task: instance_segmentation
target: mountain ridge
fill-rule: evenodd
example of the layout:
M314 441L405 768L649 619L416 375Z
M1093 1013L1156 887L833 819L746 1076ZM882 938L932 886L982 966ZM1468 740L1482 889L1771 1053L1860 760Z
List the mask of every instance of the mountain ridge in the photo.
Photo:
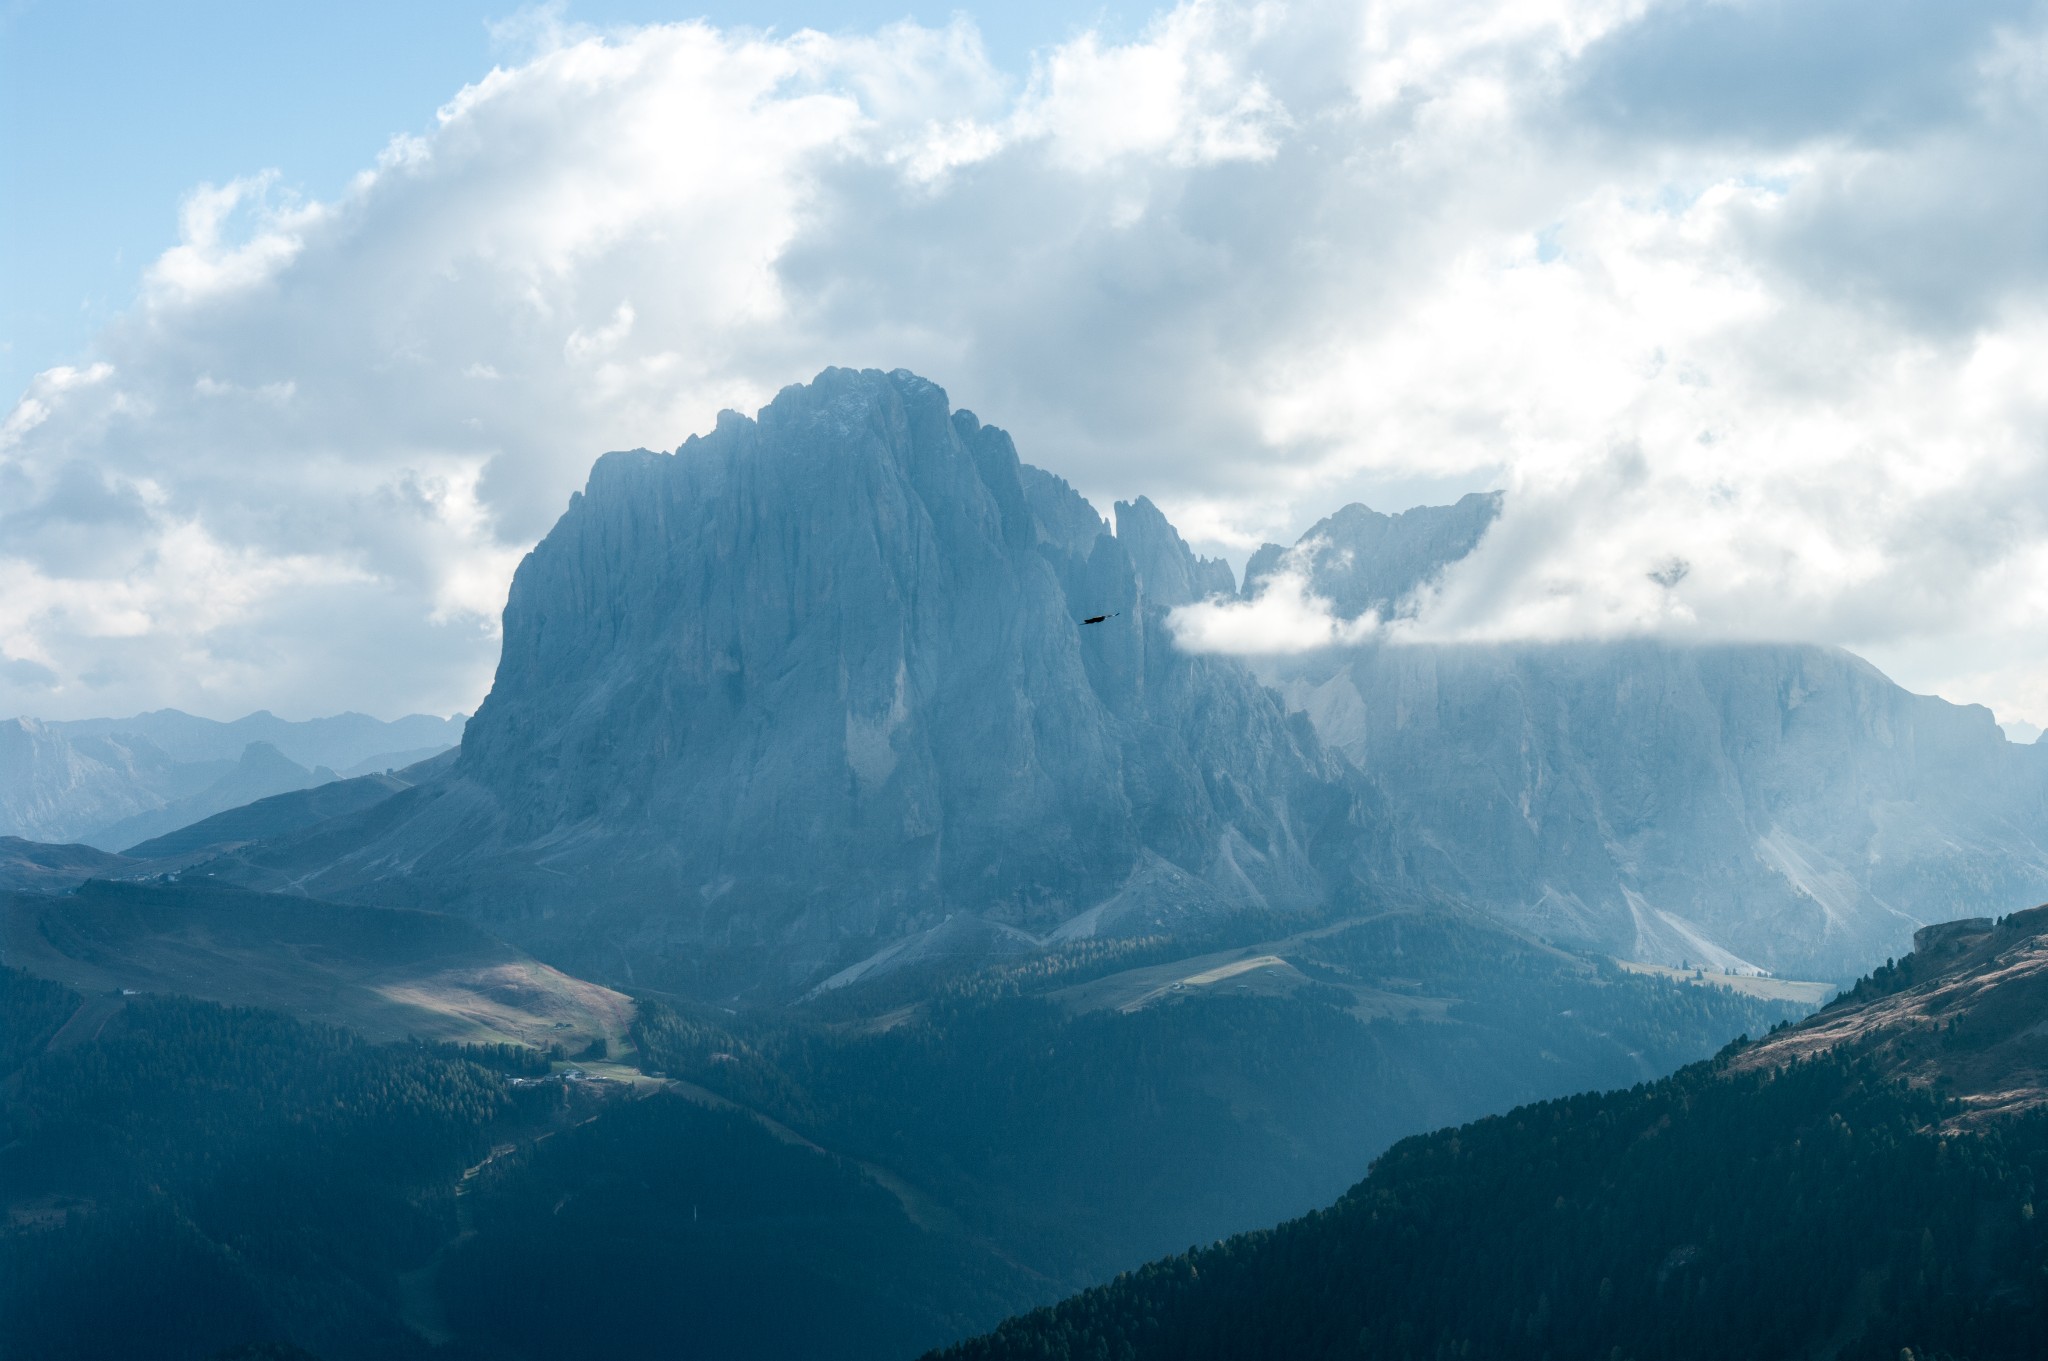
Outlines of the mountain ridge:
M1202 882L1210 909L1313 906L1355 849L1366 791L1240 663L1179 653L1164 625L1164 610L1230 584L1227 565L1197 558L1148 500L1118 503L1113 534L1059 478L1025 471L1007 434L949 406L943 390L911 374L826 370L812 385L787 388L753 420L731 412L671 455L632 450L602 457L558 524L514 574L498 676L447 779L399 796L362 825L366 843L328 863L259 851L238 871L254 883L288 879L317 894L492 912L500 930L616 968L622 950L638 969L703 971L707 951L730 960L690 986L796 989L961 909L1040 932L1114 896L1151 850ZM556 927L568 873L588 911Z
M1319 910L1354 888L1469 901L1512 925L1579 948L1649 963L1838 979L1853 976L1931 920L2048 896L2048 748L2013 747L1983 711L1910 694L1839 648L1633 640L1438 645L1401 638L1252 663L1180 651L1164 616L1199 600L1250 594L1284 562L1341 613L1397 615L1484 539L1504 504L1498 492L1387 516L1354 504L1318 523L1291 550L1262 550L1238 592L1227 563L1198 558L1149 499L1118 501L1106 521L1061 478L1021 462L1012 440L912 373L830 370L669 453L608 453L514 577L497 679L445 777L345 818L233 852L218 872L255 887L467 913L572 969L716 998L787 999L956 919L945 951L1129 930L1184 929L1239 910Z
M1904 946L1913 928L1967 912L2024 906L2048 895L2048 749L2007 742L1987 709L1908 693L1862 658L1830 646L1634 638L1548 642L1426 642L1398 633L1298 656L1259 658L1254 668L1325 741L1388 794L1393 855L1434 890L1480 904L1512 923L1588 949L1649 962L1848 979ZM1497 494L1471 494L1452 507L1421 508L1390 518L1354 505L1322 521L1270 564L1288 563L1341 617L1397 614L1483 537L1502 505Z
M390 723L353 713L293 723L263 710L226 724L168 708L123 719L44 720L28 717L0 720L0 833L57 844L83 841L111 851L255 798L305 786L312 771L324 767L350 775L409 764L458 742L465 718L413 715ZM282 758L265 778L246 768L251 747L273 750ZM210 800L208 786L222 786Z
M1910 955L1884 965L1810 1019L1745 1048L1730 1061L1730 1072L1777 1070L1830 1053L1870 1061L1888 1079L1918 1090L1935 1092L1956 1106L1942 1123L1945 1130L1981 1129L2000 1120L2048 1108L2048 1036L2040 1033L2048 1011L2048 905L1995 918L1967 918L1920 928Z

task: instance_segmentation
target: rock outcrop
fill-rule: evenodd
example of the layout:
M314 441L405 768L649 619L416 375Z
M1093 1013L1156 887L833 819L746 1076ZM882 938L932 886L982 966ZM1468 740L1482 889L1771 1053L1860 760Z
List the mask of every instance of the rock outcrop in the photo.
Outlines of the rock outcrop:
M0 834L53 843L77 842L95 829L161 805L169 798L192 792L221 772L212 770L194 786L180 789L180 766L150 740L130 735L82 735L75 739L32 717L0 721Z
M266 847L241 872L316 894L456 909L576 967L712 994L804 986L959 913L1040 935L1173 867L1203 911L1306 908L1325 899L1329 873L1367 843L1358 783L1242 664L1178 652L1163 624L1166 608L1233 587L1227 565L1197 559L1149 501L1118 505L1114 534L1064 481L1021 464L1008 435L950 407L941 388L905 372L829 370L748 418L731 412L673 453L608 454L513 580L498 674L451 774L322 833L321 848Z
M2048 751L2007 743L1986 710L1907 693L1865 662L1835 648L1749 645L1684 646L1637 640L1540 646L1373 646L1274 677L1326 738L1388 792L1408 873L1555 939L1653 962L1843 978L1904 947L1915 927L1993 905L2012 908L2048 895Z

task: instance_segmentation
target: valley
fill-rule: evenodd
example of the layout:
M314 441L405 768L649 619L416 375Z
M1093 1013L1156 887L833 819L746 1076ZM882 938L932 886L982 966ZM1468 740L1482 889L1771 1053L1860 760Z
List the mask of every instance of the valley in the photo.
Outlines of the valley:
M1711 972L1696 968L1691 970L1628 960L1615 960L1616 965L1628 972L1702 986L1718 988L1750 996L1818 1007L1837 992L1833 984L1750 974Z
M82 995L9 968L0 972L0 1004L14 1048L0 1092L9 1138L0 1177L22 1250L47 1262L0 1296L0 1326L20 1329L29 1300L63 1299L115 1265L96 1229L130 1225L164 1194L194 1226L164 1239L124 1236L127 1267L178 1280L214 1252L242 1258L275 1230L243 1195L260 1162L223 1178L209 1161L151 1173L162 1189L139 1198L125 1178L165 1150L182 1150L257 1095L239 1047L255 1043L265 1063L332 1077L278 1081L240 1147L277 1119L336 1156L325 1193L298 1213L297 1303L262 1324L332 1357L399 1355L449 1339L507 1358L665 1350L688 1338L722 1338L713 1355L805 1356L829 1339L840 1354L897 1356L965 1334L1189 1240L1204 1240L1316 1204L1402 1131L1552 1091L1610 1084L1708 1050L1725 1030L1768 1026L1774 1005L1640 978L1433 913L1393 912L1131 969L1080 942L1071 969L1036 960L964 976L904 1009L890 992L826 994L817 1013L733 1015L641 996L606 1058L549 1059L534 1049L556 1032L494 1023L470 1047L416 1038L369 1046L325 1025L250 1008L249 979L267 979L307 1015L306 958L320 959L329 996L349 991L339 920L402 957L430 957L392 929L414 915L274 899L202 883L168 888L97 886L42 901L74 918L10 917L49 932L31 960L48 971L58 942L104 971L176 990L210 978L242 980L231 1009L151 993ZM254 1325L218 1308L236 1289L278 1299L262 1275L189 1278L189 1307L146 1297L172 1335L227 1339ZM317 1115L329 1089L345 1104L387 1090L391 1066L411 1073L400 1090L462 1092L459 1123L389 1127L374 1100L359 1115ZM1267 993L1162 981L1256 977L1278 949L1321 978ZM596 1289L600 1278L664 1305L562 1315L554 1302ZM363 1215L397 1195L430 1215L402 1234L361 1240ZM387 1035L394 1017L361 1000L317 1013ZM1071 990L1101 985L1142 1005L1074 1005ZM142 1317L102 1310L94 1337L117 1338ZM1402 937L1401 975L1377 966L1394 932ZM350 1161L350 1140L391 1141L369 1161ZM1363 993L1403 1001L1376 1011L1358 1006ZM847 1351L846 1319L860 1320L862 1347ZM455 946L475 935L446 921Z
M1010 1320L986 1337L932 1354L954 1361L1018 1358L1414 1355L1423 1344L1456 1355L1769 1355L2014 1357L2037 1354L2048 1338L2048 1239L2034 1213L2048 1152L2039 990L2048 908L1923 930L1915 952L1888 964L1807 1021L1782 1026L1653 1084L1541 1103L1397 1144L1327 1210L1161 1260L1057 1306Z
M1906 694L1860 661L1829 649L1618 642L1528 648L1369 642L1255 662L1180 646L1177 611L1255 595L1276 571L1299 571L1339 609L1397 620L1503 513L1499 495L1385 517L1354 505L1235 574L1194 552L1151 501L1118 502L1110 519L915 374L831 370L669 453L612 453L514 577L496 683L448 751L427 744L312 773L282 743L372 744L453 721L204 724L181 715L31 729L26 801L48 827L86 823L129 798L124 846L0 840L0 1180L12 1226L0 1239L0 1322L26 1358L134 1348L145 1335L196 1361L239 1341L285 1340L328 1361L457 1353L493 1361L632 1355L899 1358L956 1345L989 1356L1044 1322L1091 1339L1136 1281L1180 1280L1185 1246L1328 1220L1444 1130L1604 1100L1634 1115L1752 1059L1697 1066L1744 1035L1829 1054L1921 967L1891 964L1828 1005L1833 987L1912 939L1983 943L1934 922L2048 894L2047 767L1972 711ZM1898 1071L1945 1101L1939 1058L1965 1042L1928 1012ZM1995 1114L2027 1105L1994 1079L2031 1040L2016 1027L1956 1094ZM36 1312L139 1273L164 1287L97 1314ZM313 1187L287 1219L282 1186Z
M2048 0L1054 0L1046 4L612 0L0 0L0 1021L0 1361L2048 1361Z

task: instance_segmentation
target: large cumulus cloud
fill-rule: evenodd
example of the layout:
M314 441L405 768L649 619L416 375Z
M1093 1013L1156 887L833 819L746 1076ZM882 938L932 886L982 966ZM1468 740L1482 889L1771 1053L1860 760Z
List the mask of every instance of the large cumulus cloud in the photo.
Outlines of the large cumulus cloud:
M41 374L0 428L0 710L83 714L173 702L205 711L464 708L486 685L508 572L605 448L667 446L829 363L916 367L1098 499L1147 492L1212 552L1290 535L1348 498L1505 485L1509 511L1483 547L1402 630L1427 638L1615 634L1826 639L1863 649L1916 685L2048 720L2048 567L2047 205L2038 186L2048 54L2038 5L1882 6L1871 24L1831 0L1227 4L1190 0L1124 43L1085 33L1014 73L990 65L971 25L772 38L683 25L589 34L540 24L534 52L453 96L425 135L396 138L334 202L294 198L286 167L191 195L180 233L90 366ZM1218 638L1259 637L1260 620L1237 614Z

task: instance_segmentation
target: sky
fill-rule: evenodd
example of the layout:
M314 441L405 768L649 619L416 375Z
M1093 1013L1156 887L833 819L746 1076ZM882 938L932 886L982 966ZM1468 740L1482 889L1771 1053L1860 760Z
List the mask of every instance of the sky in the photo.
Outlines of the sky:
M508 576L606 449L673 446L832 363L918 370L1097 502L1149 494L1200 550L1242 559L1354 499L1388 510L1502 487L1507 510L1393 641L1610 637L1827 642L1855 649L1911 688L2048 724L2048 14L2021 0L1415 0L913 10L879 4L305 6L0 3L0 570L0 712L75 718L171 705L210 715L471 710L488 687ZM1229 632L1290 643L1330 627L1298 593L1267 599Z

